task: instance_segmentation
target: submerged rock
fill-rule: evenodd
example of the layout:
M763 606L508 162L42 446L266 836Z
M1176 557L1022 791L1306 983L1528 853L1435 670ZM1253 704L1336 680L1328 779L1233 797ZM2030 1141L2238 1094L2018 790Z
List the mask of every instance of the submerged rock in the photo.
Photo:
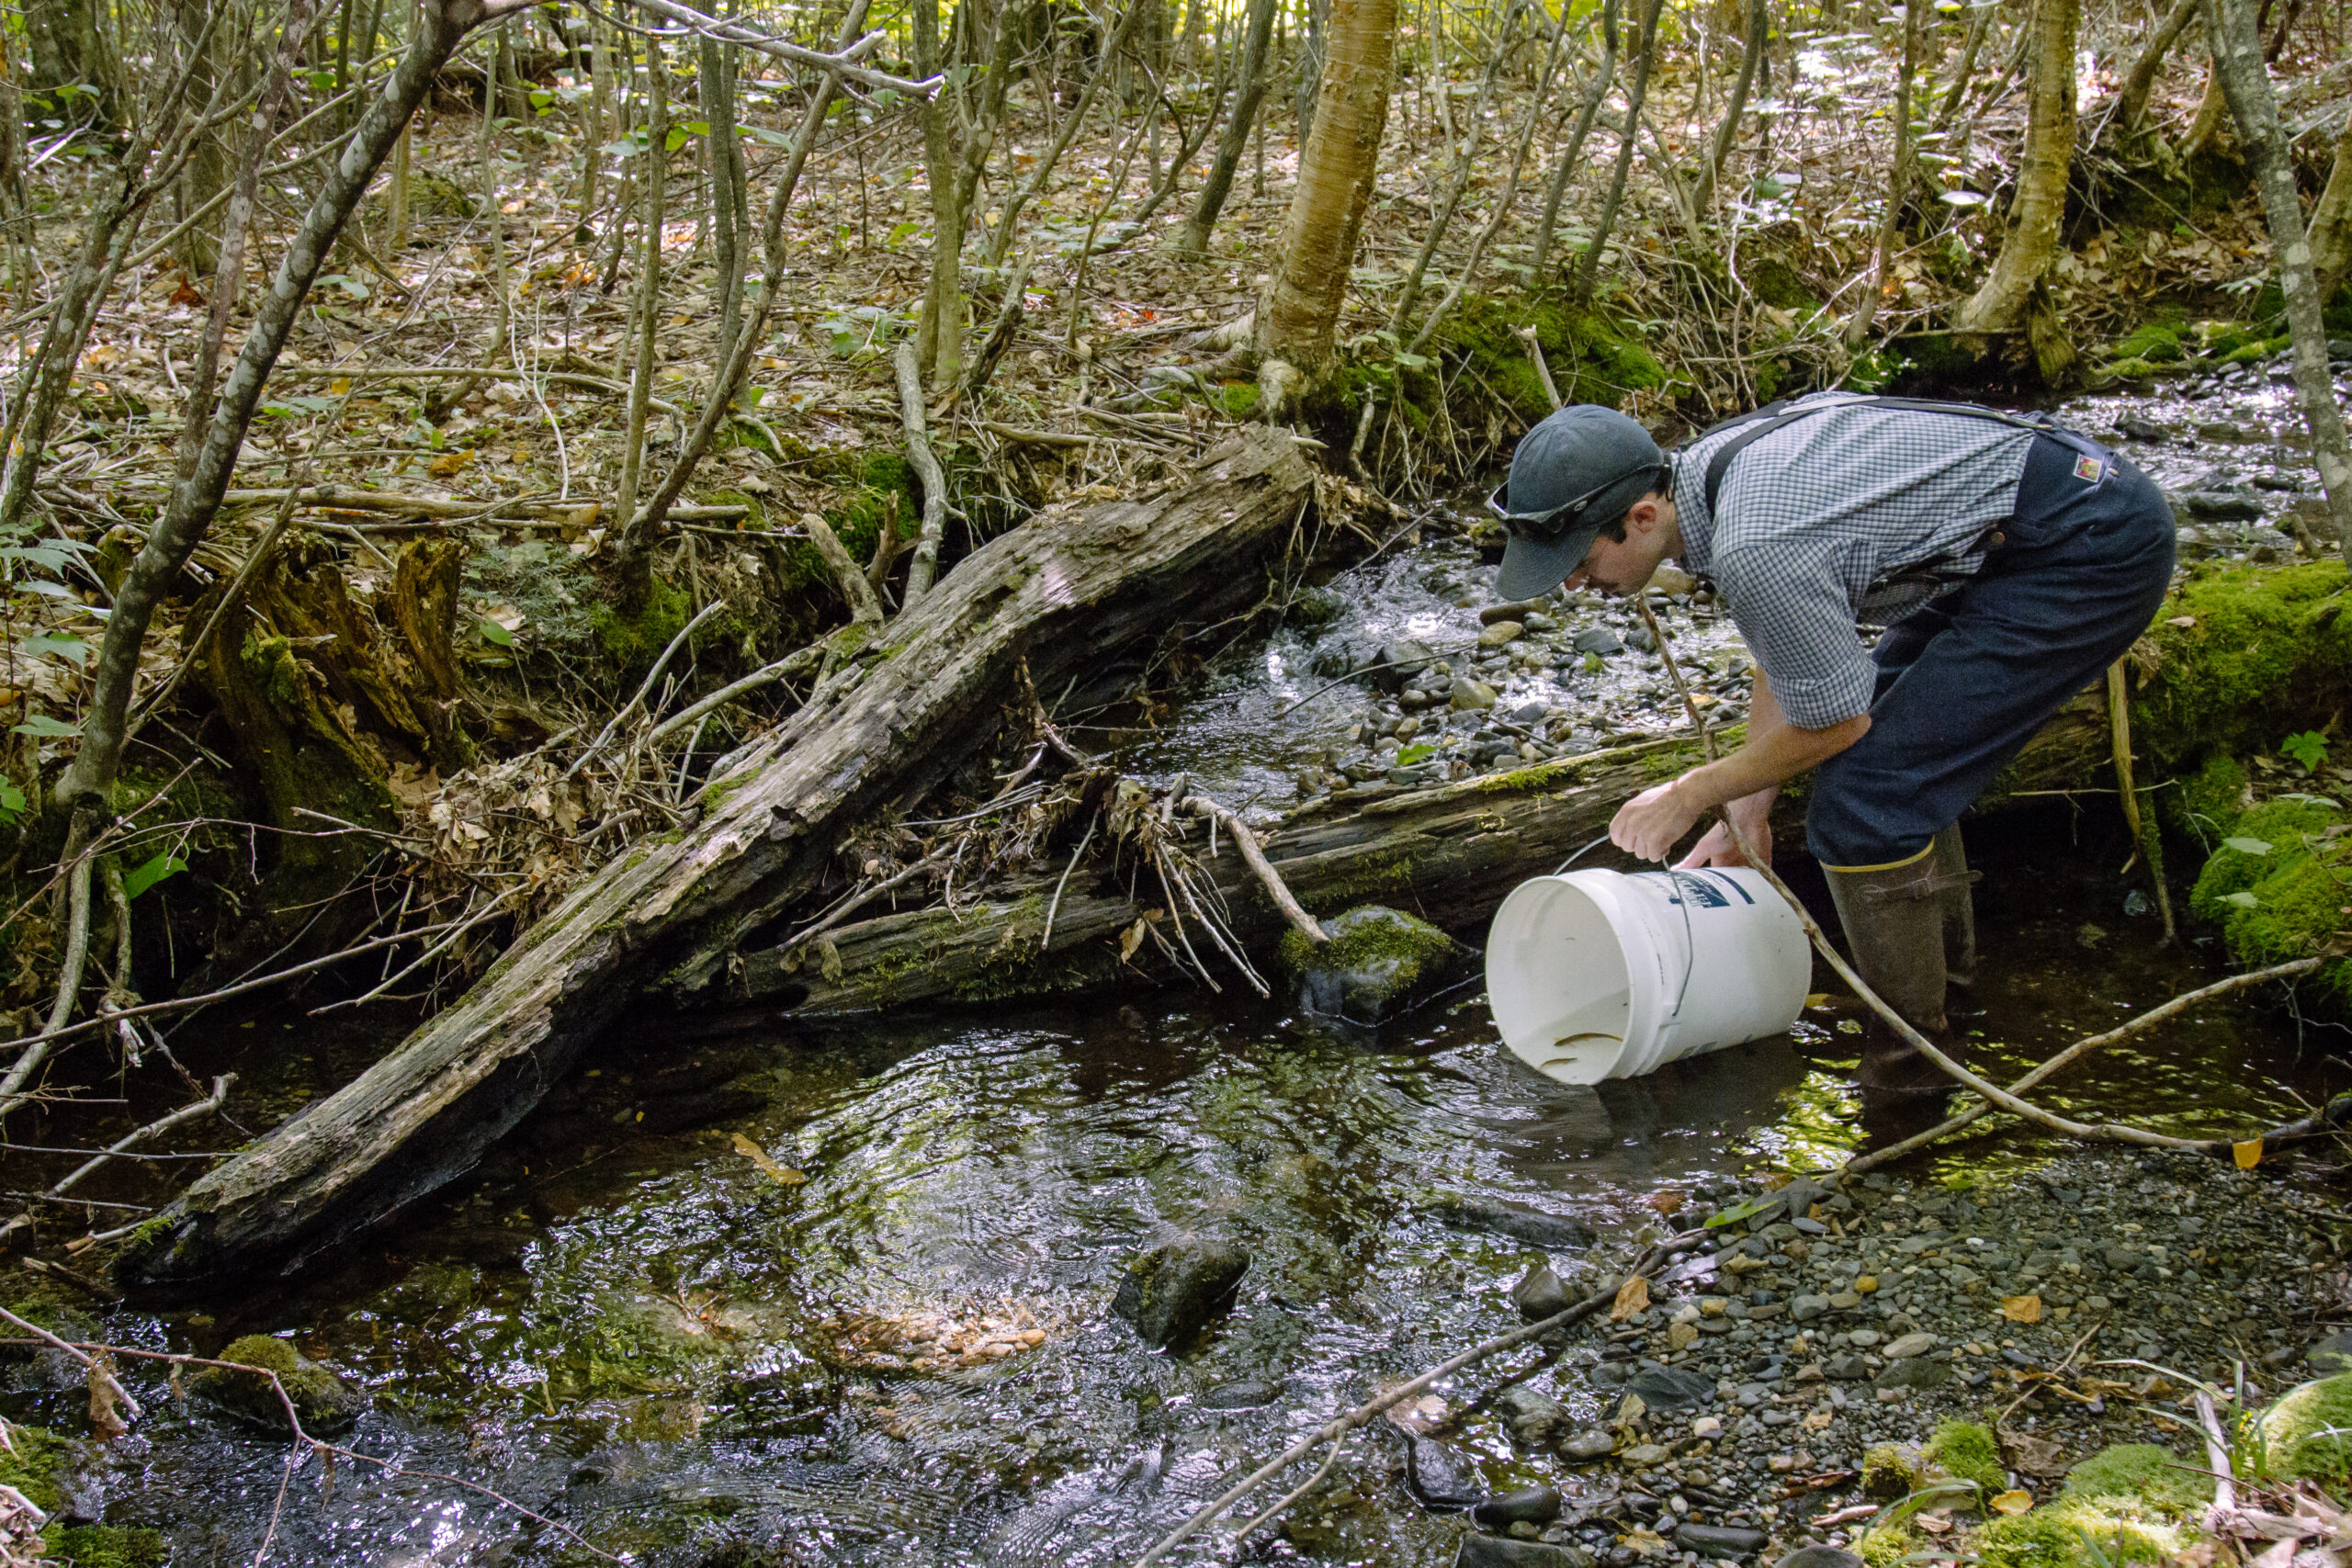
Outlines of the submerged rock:
M306 1434L327 1436L351 1427L368 1403L366 1393L348 1384L330 1369L300 1355L288 1342L262 1334L236 1339L218 1358L274 1372ZM291 1436L285 1404L268 1379L253 1372L207 1366L191 1380L192 1393L249 1426Z
M1532 1322L1547 1318L1566 1310L1572 1303L1565 1285L1549 1263L1535 1265L1512 1289L1512 1300L1523 1317Z
M1661 1366L1642 1369L1625 1384L1629 1392L1639 1396L1649 1409L1670 1411L1691 1410L1714 1400L1714 1381L1694 1369Z
M1453 1568L1589 1568L1594 1560L1583 1548L1472 1533L1462 1538Z
M1317 945L1296 931L1286 933L1279 949L1283 967L1297 988L1297 1003L1305 1011L1369 1026L1408 1010L1431 988L1452 977L1464 952L1441 930L1409 915L1380 906L1367 904L1321 923L1330 941Z
M1406 1434L1408 1480L1415 1495L1430 1508L1450 1511L1470 1508L1481 1501L1486 1492L1483 1479L1467 1455L1442 1442L1415 1434Z
M1129 1322L1147 1344L1161 1348L1191 1334L1223 1310L1251 1262L1250 1255L1238 1242L1216 1235L1186 1234L1151 1249L1128 1263L1112 1303L1113 1313Z
M1514 1385L1497 1395L1493 1405L1514 1438L1530 1448L1548 1448L1574 1425L1568 1410L1556 1400L1525 1385Z
M1482 1529L1502 1530L1518 1522L1542 1524L1558 1519L1563 1501L1561 1493L1553 1486L1536 1486L1518 1490L1489 1499L1476 1506L1473 1515L1474 1522Z
M1473 1197L1447 1199L1432 1205L1429 1212L1442 1222L1458 1228L1496 1234L1546 1247L1588 1247L1595 1244L1595 1233L1577 1220L1511 1201Z

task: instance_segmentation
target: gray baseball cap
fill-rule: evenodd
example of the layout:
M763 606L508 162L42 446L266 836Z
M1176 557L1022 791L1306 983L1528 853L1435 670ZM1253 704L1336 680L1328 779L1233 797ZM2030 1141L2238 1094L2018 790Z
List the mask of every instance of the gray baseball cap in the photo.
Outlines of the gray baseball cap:
M1531 429L1515 449L1507 484L1487 499L1487 509L1503 523L1510 535L1498 577L1498 591L1506 601L1532 598L1549 592L1577 569L1601 529L1621 518L1635 501L1660 484L1665 459L1657 445L1640 424L1616 411L1597 405L1577 405L1558 410Z

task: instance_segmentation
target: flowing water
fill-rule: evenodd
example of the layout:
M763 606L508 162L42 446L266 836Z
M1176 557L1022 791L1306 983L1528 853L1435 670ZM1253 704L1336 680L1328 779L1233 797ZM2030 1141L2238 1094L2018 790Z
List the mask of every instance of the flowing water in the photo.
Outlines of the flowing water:
M1506 1293L1539 1249L1445 1222L1463 1200L1526 1202L1589 1225L1604 1256L1623 1255L1659 1223L1659 1194L1704 1195L1757 1168L1819 1166L1861 1139L1851 1019L1817 1009L1793 1032L1626 1082L1570 1089L1530 1074L1498 1046L1476 987L1432 1003L1368 1046L1329 1040L1278 1006L1161 991L818 1031L729 1045L765 1104L679 1131L634 1074L717 1046L648 1037L598 1061L560 1133L521 1139L442 1202L348 1249L339 1272L288 1287L267 1280L205 1314L107 1313L95 1325L119 1343L213 1353L238 1333L279 1332L365 1385L374 1401L348 1442L400 1471L311 1461L284 1487L284 1445L232 1426L134 1366L129 1379L151 1411L130 1439L85 1449L67 1479L77 1513L164 1529L181 1563L248 1562L276 1517L270 1561L315 1565L594 1562L565 1532L642 1562L1019 1564L1126 1562L1236 1474L1369 1393L1517 1321ZM1996 1078L2220 972L2208 949L2161 947L2113 828L2054 806L2043 819L1973 829L1986 975L1973 1051ZM1467 547L1433 540L1332 585L1350 618L1213 669L1196 706L1141 757L1277 807L1298 789L1300 753L1346 746L1363 694L1346 688L1275 741L1270 716L1324 683L1311 664L1329 638L1475 638ZM2050 1104L2186 1131L2235 1131L2287 1117L2350 1079L2331 1034L2233 998L2105 1055L2052 1088ZM1168 1231L1211 1224L1255 1256L1231 1314L1201 1340L1154 1353L1105 1309L1125 1261ZM1440 1562L1453 1535L1385 1483L1386 1464L1358 1463L1294 1526L1285 1553L1399 1564ZM253 1026L300 1047L243 1053L243 1105L277 1115L353 1070L384 1042L290 1013ZM1562 748L1671 719L1634 711L1657 675L1636 660L1592 671L1581 659L1514 672L1513 702L1627 705L1622 716L1572 722ZM7 1414L80 1432L85 1393L43 1361L16 1367ZM2014 1129L1941 1156L1949 1171L2036 1160L2043 1146ZM1498 1484L1519 1473L1500 1428L1473 1421L1464 1440ZM91 1188L104 1201L153 1201L160 1177L134 1170ZM1690 626L1702 663L1725 631Z

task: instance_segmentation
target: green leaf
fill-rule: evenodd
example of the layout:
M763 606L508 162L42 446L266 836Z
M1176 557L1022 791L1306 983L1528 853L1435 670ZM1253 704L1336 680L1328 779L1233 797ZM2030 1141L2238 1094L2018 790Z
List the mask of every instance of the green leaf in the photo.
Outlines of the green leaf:
M2279 750L2293 759L2308 771L2316 771L2326 759L2329 750L2329 741L2326 736L2316 731L2307 731L2290 736L2279 742Z
M1410 766L1427 760L1435 754L1436 749L1431 743L1417 742L1400 749L1396 756L1396 765L1401 766Z
M2260 907L2260 901L2253 893L2245 891L2237 891L2223 896L2222 901L2241 908L2252 909Z
M697 137L709 135L710 124L706 120L695 120L679 123L673 130L673 135L680 133Z
M18 645L20 651L34 657L55 655L77 665L86 664L91 651L89 645L81 638L44 633L24 638Z
M124 884L127 899L136 899L145 891L163 880L187 868L187 863L166 851L125 874Z
M2223 840L2224 847L2243 854L2257 857L2266 856L2271 852L2273 845L2267 841L2248 837L2231 837Z
M492 620L484 619L479 626L479 633L482 639L501 647L510 648L514 647L514 638L506 627Z
M62 739L78 736L78 727L66 724L51 716L36 713L23 722L12 727L13 732L45 739Z
M11 779L0 775L0 821L12 821L25 812L28 804L26 796Z
M1704 1221L1704 1228L1716 1228L1742 1222L1753 1216L1777 1201L1776 1198L1766 1198L1747 1201L1726 1209Z
M687 130L683 127L673 127L669 132L664 143L665 151L673 152L683 146L689 138Z
M763 126L743 126L739 128L739 133L741 137L773 146L789 146L792 139L782 132Z

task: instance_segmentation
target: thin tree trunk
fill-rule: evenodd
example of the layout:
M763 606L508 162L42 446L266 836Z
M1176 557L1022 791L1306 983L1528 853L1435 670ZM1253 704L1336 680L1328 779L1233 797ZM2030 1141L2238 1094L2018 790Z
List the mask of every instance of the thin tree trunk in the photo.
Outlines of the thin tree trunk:
M1475 165L1475 149L1483 133L1487 109L1514 39L1521 6L1516 0L1506 11L1498 45L1491 53L1474 104L1469 126L1459 144L1449 149L1451 170L1446 188L1421 246L1407 274L1387 325L1391 333L1401 333L1418 298L1425 273L1458 210Z
M1954 325L1963 333L2004 332L2018 324L2030 295L2054 258L2066 199L2068 176L2076 137L2075 48L2081 0L2039 0L2028 126L2004 244L1982 287L1958 311Z
M610 118L610 51L604 22L592 17L587 24L590 29L589 54L590 91L582 106L584 154L580 205L580 237L585 243L598 204L600 176L605 155L603 149L608 140L607 128Z
M1596 282L1600 261L1619 211L1634 151L1656 46L1656 34L1663 0L1647 0L1641 19L1633 78L1629 87L1621 143L1610 186L1593 232L1580 258L1575 289L1577 298L1589 299Z
M1060 158L1081 128L1101 88L1112 73L1114 62L1124 53L1134 29L1154 0L1128 0L1119 21L1105 43L1095 71L1090 75L1075 105L1062 119L1054 140L1036 165L1004 201L999 221L991 233L986 254L986 265L991 268L1001 267L1011 251L1017 220L1023 209L1045 185Z
M1250 0L1241 62L1239 94L1225 127L1215 161L1190 217L1176 230L1168 248L1186 259L1204 259L1210 239L1257 122L1272 76L1267 52L1278 0Z
M1601 28L1604 53L1601 65L1587 93L1566 144L1555 165L1534 241L1530 274L1539 288L1543 285L1545 268L1564 197L1598 112L1613 81L1619 49L1618 0L1603 0Z
M502 67L507 59L503 25L485 47L485 93L478 127L477 159L489 244L489 265L482 284L492 298L492 337L482 356L484 365L497 365L508 357L510 343L509 272L501 196L493 142L502 84Z
M666 61L660 37L649 33L645 39L649 82L649 111L644 162L641 259L633 319L637 341L632 363L622 467L615 518L625 540L634 536L652 375L658 351L669 125ZM622 550L616 564L623 604L641 604L650 589L650 552Z
M1740 122L1759 66L1769 46L1770 26L1767 0L1751 0L1741 67L1706 158L1702 166L1691 203L1702 217L1712 206L1722 170L1736 138Z
M1884 211L1879 232L1871 279L1846 326L1843 342L1849 354L1858 349L1868 335L1889 279L1903 206L1906 198L1911 154L1911 106L1918 56L1920 4L1916 0L1905 6L1905 44L1897 80L1894 109L1895 139Z
M707 36L700 41L700 71L704 117L707 123L706 159L710 186L710 210L714 266L714 303L719 319L718 363L723 365L729 356L740 323L742 297L742 270L736 208L736 158L741 152L734 115L733 91L728 78L728 61L733 51Z
M2138 55L2120 92L2113 119L2124 136L2132 138L2140 132L2153 86L2172 47L2201 5L2201 0L2175 0L2172 7L2160 20Z
M2314 271L2322 301L2331 299L2352 270L2352 112L2348 112L2337 137L2330 177L2312 212L2309 233Z
M2326 496L2347 560L2352 560L2352 446L2331 378L2323 309L2289 146L2280 124L2260 37L2246 0L2206 0L2204 11L2216 73L2221 78L2263 199L2292 341L2292 369Z
M227 486L263 389L331 248L437 73L471 27L523 8L530 0L424 0L405 52L333 165L288 246L223 389L194 473L175 486L171 498L117 592L95 667L80 748L57 787L60 803L100 812L119 774L127 714L141 646L156 605L207 531Z
M1950 127L1973 80L1976 63L1996 6L1988 4L1974 6L1963 49L1951 85L1938 111L1933 129L1939 132Z
M1373 191L1387 109L1396 29L1396 0L1333 0L1327 33L1328 51L1312 131L1302 152L1270 291L1257 323L1259 351L1263 357L1310 376L1321 375L1331 360L1351 265ZM1276 387L1275 410L1285 400Z

